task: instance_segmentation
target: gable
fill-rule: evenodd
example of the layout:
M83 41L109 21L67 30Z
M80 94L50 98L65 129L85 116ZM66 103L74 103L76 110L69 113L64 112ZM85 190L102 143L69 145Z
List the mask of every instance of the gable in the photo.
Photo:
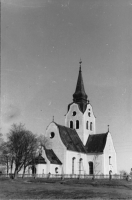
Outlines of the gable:
M68 109L67 113L69 111L71 106L74 104L76 104L78 107L81 113L84 113L86 110L87 106L88 105L80 102L80 103L75 102L77 103L73 102L68 105Z
M114 152L115 153L116 152L114 146L111 134L109 132L108 135L107 140L104 150L105 152L110 153Z
M87 153L103 153L106 143L108 133L101 133L103 134L99 134L89 135L87 142L85 146L85 147L87 151Z
M89 117L89 119L94 118L95 120L95 116L93 110L93 109L90 103L88 103L87 106L86 111L85 109L84 115ZM90 114L90 115L89 116L89 114Z
M66 115L68 115L72 113L74 111L75 111L79 114L83 114L82 113L78 104L74 102L68 105L68 110Z

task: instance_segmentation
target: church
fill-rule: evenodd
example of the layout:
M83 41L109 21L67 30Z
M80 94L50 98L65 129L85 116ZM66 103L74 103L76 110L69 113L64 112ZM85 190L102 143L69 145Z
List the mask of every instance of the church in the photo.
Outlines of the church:
M80 60L79 72L75 92L73 95L73 102L69 104L67 109L67 113L65 117L65 126L58 124L53 120L48 126L46 130L45 136L51 144L51 148L42 147L41 152L35 160L35 174L47 174L49 173L54 174L66 174L77 175L108 174L111 172L116 175L117 171L116 153L111 135L109 131L109 125L107 132L103 133L96 133L96 120L94 114L93 109L88 99L88 97L85 91L82 73L81 64L82 63Z

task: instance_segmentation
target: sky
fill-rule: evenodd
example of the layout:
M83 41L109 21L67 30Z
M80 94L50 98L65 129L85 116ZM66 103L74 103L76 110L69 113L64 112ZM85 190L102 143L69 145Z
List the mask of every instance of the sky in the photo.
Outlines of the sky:
M20 122L24 124L26 128L38 135L45 134L46 127L50 124L54 115L55 122L59 124L64 125L65 116L68 104L72 102L73 98L72 96L75 91L79 68L80 57L82 61L82 72L85 89L96 117L96 127L97 133L104 133L108 130L107 125L109 125L115 148L117 155L117 163L118 171L123 170L129 172L132 167L132 0L1 0L1 7L1 127L1 131L5 137L13 123L19 124Z

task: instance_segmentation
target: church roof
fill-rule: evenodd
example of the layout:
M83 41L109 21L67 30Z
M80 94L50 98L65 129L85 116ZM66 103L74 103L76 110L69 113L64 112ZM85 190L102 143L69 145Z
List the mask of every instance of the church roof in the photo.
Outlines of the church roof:
M35 159L29 164L34 164L32 163L39 164L46 164L46 162L44 158L39 154L36 158L35 156Z
M47 157L51 164L57 164L61 165L62 163L61 162L52 149L46 149L45 147L45 152Z
M102 153L104 149L105 146L108 133L104 133L100 134L97 134L89 135L87 142L85 146L85 147L87 151L87 153Z
M63 126L56 124L58 127L61 139L65 146L66 146L67 150L70 150L78 152L86 153L85 147L84 146L81 140L76 131L76 130Z

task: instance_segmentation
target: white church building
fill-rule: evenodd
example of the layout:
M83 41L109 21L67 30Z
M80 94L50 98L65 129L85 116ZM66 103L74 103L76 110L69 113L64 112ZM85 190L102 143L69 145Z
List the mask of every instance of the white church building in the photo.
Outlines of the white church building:
M68 105L68 109L67 113L65 117L65 126L60 125L53 121L49 124L46 130L45 136L49 141L51 145L51 149L47 149L44 146L41 152L36 159L35 163L34 168L36 174L48 174L49 172L52 174L69 174L73 175L75 174L79 175L84 174L90 175L95 174L109 174L110 170L113 174L117 173L117 169L116 154L111 135L109 131L109 126L107 133L96 133L96 121L92 107L85 92L82 74L81 65L82 62L80 60L80 65L78 78L76 87L75 92L73 95L73 102Z

